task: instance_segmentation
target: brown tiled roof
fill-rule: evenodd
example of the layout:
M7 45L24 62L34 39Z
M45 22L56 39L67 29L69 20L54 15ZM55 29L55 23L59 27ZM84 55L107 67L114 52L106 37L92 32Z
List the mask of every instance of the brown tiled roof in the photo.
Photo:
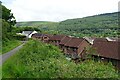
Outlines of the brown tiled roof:
M67 36L64 35L54 35L48 40L61 40Z
M62 45L63 45L68 42L71 38L72 37L66 36L65 39L64 37L60 43Z
M103 57L115 59L119 59L120 61L120 49L118 49L120 46L120 42L116 41L112 41L108 42L104 41L98 41L93 44L93 48L95 48L98 54L94 54L97 55L102 56Z
M54 35L48 34L43 34L42 36L52 37Z
M50 37L54 36L50 34L46 34L36 33L31 36L37 37L41 37L46 36Z
M65 46L74 47L79 47L79 46L82 42L84 39L82 38L76 38L72 37L65 45Z
M95 37L94 42L103 41L109 41L105 38L96 38Z

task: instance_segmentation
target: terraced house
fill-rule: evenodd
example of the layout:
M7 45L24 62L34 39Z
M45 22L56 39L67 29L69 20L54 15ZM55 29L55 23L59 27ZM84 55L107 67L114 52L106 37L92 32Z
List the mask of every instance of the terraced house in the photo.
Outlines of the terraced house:
M35 33L37 34L33 34L32 37L34 39L42 40L42 34L40 33Z
M59 43L67 36L63 35L53 35L51 38L50 36L49 43L54 45L56 46L59 46Z
M68 36L66 36L59 44L60 48L64 53L65 51L65 43L66 43L72 38Z
M98 38L100 39L95 39L93 43L93 47L96 51L94 55L93 56L98 59L98 58L103 61L106 62L113 62L111 63L119 69L120 69L120 48L119 50L120 46L120 40L115 40L109 39L107 38L106 40L101 38L102 39Z
M80 59L78 58L84 59L87 54L92 52L87 51L89 50L87 49L90 48L91 46L94 51L93 50L92 55L95 59L104 61L105 62L112 62L113 65L117 67L116 68L120 69L120 48L119 50L120 44L120 39L118 38L108 38L110 37L102 38L90 38L86 37L82 38L78 38L62 35L54 35L46 34L36 33L32 35L32 38L42 40L40 41L46 42L52 44L56 46L60 46L58 47L63 51L65 55L73 59Z
M48 43L50 37L54 36L50 34L46 34L36 33L37 34L33 34L32 37L32 38L40 40L46 43Z
M90 45L88 41L82 38L69 37L65 37L67 38L64 38L62 42L60 44L62 47L64 53L72 58L72 59L83 58L83 57L85 54L87 49ZM66 39L68 40L65 40Z

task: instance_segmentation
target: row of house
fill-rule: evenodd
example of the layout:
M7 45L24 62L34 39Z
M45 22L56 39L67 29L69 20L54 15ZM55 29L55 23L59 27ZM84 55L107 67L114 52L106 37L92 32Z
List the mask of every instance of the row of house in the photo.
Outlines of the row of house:
M33 34L32 38L40 40L47 43L52 44L59 47L64 53L66 55L67 55L73 59L75 59L82 58L82 54L86 52L85 51L87 48L88 47L91 45L89 43L86 39L82 38L78 38L62 35L50 35L46 34L36 33L37 34Z
M31 37L34 39L37 39L42 41L46 43L52 44L59 47L65 55L75 60L80 58L83 59L84 59L87 54L93 53L95 54L92 54L93 57L98 59L98 58L103 61L108 62L112 62L114 66L116 66L119 70L120 68L120 48L119 50L120 44L120 38L108 38L110 37L102 38L89 38L87 37L79 38L63 35L53 35L47 34L35 33L34 35L33 33ZM89 49L92 49L93 52L90 52Z
M94 58L95 57L99 58L105 62L112 62L114 66L116 66L120 71L120 39L115 39L105 38L107 39L103 38L97 38L99 39L95 39L92 46L96 51L97 54L94 54Z

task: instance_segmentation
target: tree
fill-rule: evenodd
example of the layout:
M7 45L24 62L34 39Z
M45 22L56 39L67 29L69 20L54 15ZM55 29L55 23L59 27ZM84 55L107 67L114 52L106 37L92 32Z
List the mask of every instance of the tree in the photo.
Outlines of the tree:
M2 36L3 44L6 40L10 39L10 33L8 31L10 27L9 23L7 22L3 19L2 20Z
M13 27L11 26L14 26L16 22L15 17L14 17L12 12L11 14L11 10L7 9L5 6L0 3L0 8L2 8L2 12L0 12L2 16L1 18L0 16L0 19L2 23L2 39L4 42L8 40L12 39L12 33L13 35L12 30Z
M15 17L14 17L12 12L11 14L11 10L7 9L4 5L0 4L0 5L2 8L2 19L3 19L7 22L8 22L10 26L9 30L11 33L12 29L12 25L13 27L16 23Z

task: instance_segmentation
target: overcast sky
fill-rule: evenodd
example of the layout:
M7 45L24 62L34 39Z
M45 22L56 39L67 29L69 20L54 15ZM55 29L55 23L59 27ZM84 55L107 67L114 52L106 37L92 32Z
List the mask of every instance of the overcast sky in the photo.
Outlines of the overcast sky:
M6 7L12 10L12 12L14 15L17 21L17 22L24 21L60 21L68 19L76 18L80 18L88 16L97 15L97 14L106 13L117 12L118 10L118 3L120 0L1 0Z

